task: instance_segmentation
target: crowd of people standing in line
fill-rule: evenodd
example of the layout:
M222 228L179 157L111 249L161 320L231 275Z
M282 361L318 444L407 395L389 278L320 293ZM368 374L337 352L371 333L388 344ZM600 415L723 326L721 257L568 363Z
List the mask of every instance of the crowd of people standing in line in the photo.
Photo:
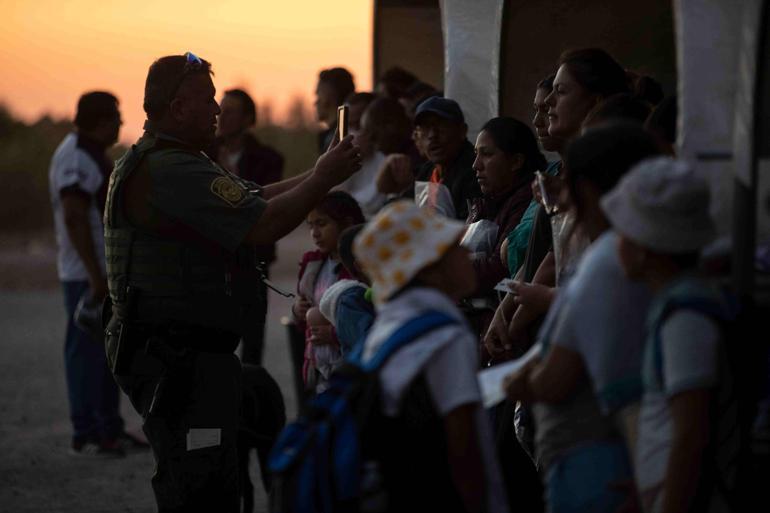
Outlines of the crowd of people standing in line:
M389 443L385 482L400 484L388 490L390 510L487 511L734 511L747 427L745 403L750 402L754 432L767 435L768 425L767 367L751 373L752 387L736 372L736 353L755 354L745 347L734 348L742 310L731 295L703 270L701 253L715 238L708 187L693 165L675 158L676 98L666 97L656 80L628 71L604 50L592 48L564 52L550 76L533 85L533 129L522 120L502 116L488 120L471 143L461 105L399 67L385 72L372 92L356 92L352 74L340 67L320 72L315 110L326 129L319 136L319 152L346 169L346 179L312 205L305 219L315 248L302 256L291 317L305 344L300 373L307 397L322 395L342 362L371 362L394 333L425 315L438 312L452 322L414 338L379 369L383 414L398 419L398 443ZM77 133L63 142L51 166L51 188L60 253L59 267L69 319L76 319L81 298L106 296L104 242L100 222L107 190L105 150L115 142L120 121L117 99L105 93L90 93L78 105ZM122 457L126 450L146 450L147 445L124 432L117 410L117 393L101 351L93 351L92 334L71 320L67 329L67 375L74 433L73 454ZM258 219L265 208L251 184L268 187L282 179L283 158L250 134L257 117L254 102L244 90L225 91L208 165L239 180L223 184L217 174L209 192L229 204L249 198ZM267 305L265 283L260 281L253 310L240 336L242 363L261 365ZM477 372L523 357L522 364L504 380L506 401L484 409ZM250 231L264 278L275 258L274 237L252 235ZM351 140L335 140L338 105L348 105ZM208 64L189 53L181 75L202 70L210 82ZM257 447L264 474L270 442ZM169 147L188 142L167 137Z
M315 366L321 381L307 379L308 394L322 393L329 374L328 362L313 363L312 353L331 344L341 360L370 359L387 335L428 311L440 310L458 319L458 325L420 337L390 360L380 374L387 413L396 416L412 411L409 401L434 411L443 421L443 433L414 431L417 442L393 457L403 473L410 464L420 478L426 509L437 505L431 487L456 491L445 507L465 511L537 510L562 511L616 511L639 506L643 511L727 511L736 506L735 488L746 430L739 390L760 402L755 431L767 430L767 392L761 387L768 369L759 369L752 390L738 388L730 347L739 310L730 294L702 270L700 254L717 236L709 212L709 188L695 168L675 157L676 97L665 97L657 81L626 69L603 50L594 48L564 52L554 71L534 87L532 128L515 118L501 117L486 121L472 145L460 105L426 86L399 68L383 75L374 93L355 92L351 75L339 67L320 73L317 108L329 128L320 138L321 150L334 138L336 106L344 96L351 110L351 128L363 157L362 169L323 201L327 219L319 226L317 213L307 218L317 250L303 257L303 272L309 259L322 260L312 288L302 271L292 315L307 327L305 374ZM475 372L525 355L535 345L537 351L504 383L508 400L483 414ZM435 472L435 464L407 452L432 436L442 436L449 475ZM472 455L457 460L458 424L472 436ZM357 199L368 222L356 227L349 203ZM423 403L414 389L426 386L431 403ZM508 277L503 294L494 287ZM558 157L548 163L543 152Z

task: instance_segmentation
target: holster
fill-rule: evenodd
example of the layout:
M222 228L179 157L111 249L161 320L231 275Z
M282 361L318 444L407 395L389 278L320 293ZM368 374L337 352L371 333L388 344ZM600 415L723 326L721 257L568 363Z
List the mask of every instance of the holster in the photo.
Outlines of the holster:
M198 351L185 347L179 348L160 336L154 335L148 338L145 347L145 353L161 362L164 370L154 389L152 398L146 410L143 414L145 418L150 416L161 417L168 415L183 404L191 388L195 358Z
M129 287L126 293L125 301L112 304L112 315L107 324L105 346L109 366L115 376L130 379L133 374L144 374L148 356L154 362L160 363L160 374L149 385L152 389L152 397L142 401L137 409L143 416L166 417L173 416L177 409L183 406L192 388L195 359L200 351L232 354L238 339L231 334L208 328L165 322L146 321L142 313L142 299L137 290ZM144 353L140 359L137 352ZM134 369L135 364L140 368Z

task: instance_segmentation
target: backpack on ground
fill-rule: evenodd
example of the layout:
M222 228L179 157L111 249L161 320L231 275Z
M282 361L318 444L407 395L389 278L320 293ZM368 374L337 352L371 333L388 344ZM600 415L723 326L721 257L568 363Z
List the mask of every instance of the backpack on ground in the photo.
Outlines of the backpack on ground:
M367 512L385 511L387 500L374 447L378 442L366 434L378 432L374 427L381 415L379 371L393 354L406 345L431 331L458 322L446 314L436 311L429 311L413 319L395 331L380 347L372 359L365 363L349 360L332 375L329 388L310 402L304 415L284 429L270 455L269 466L273 479L269 510L274 513L300 513Z

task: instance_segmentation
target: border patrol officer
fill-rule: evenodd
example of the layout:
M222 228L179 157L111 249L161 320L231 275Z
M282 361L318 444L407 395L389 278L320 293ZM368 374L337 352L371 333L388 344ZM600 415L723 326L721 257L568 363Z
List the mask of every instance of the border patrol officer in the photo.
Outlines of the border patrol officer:
M152 480L159 511L239 511L236 441L241 366L233 353L244 327L260 306L253 293L259 276L255 269L254 246L273 243L296 227L329 189L360 169L360 154L348 136L318 159L315 168L295 178L262 188L220 168L201 151L214 141L218 109L210 63L190 53L163 57L151 64L146 81L144 107L148 117L144 134L118 162L110 181L105 216L105 239L109 295L113 307L105 338L108 361L118 383L144 418L143 429L154 451L156 470Z

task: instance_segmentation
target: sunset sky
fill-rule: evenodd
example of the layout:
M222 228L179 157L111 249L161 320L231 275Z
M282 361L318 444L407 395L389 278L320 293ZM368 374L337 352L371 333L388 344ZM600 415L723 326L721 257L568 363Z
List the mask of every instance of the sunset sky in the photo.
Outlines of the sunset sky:
M175 0L134 1L118 0L0 0L0 7L6 21L0 36L0 101L25 120L33 120L46 112L59 117L72 117L78 97L83 91L97 89L112 91L119 97L124 120L122 141L131 141L140 134L143 120L142 97L147 68L159 56L190 51L212 62L218 91L237 86L247 89L257 101L272 100L277 118L281 118L289 101L298 94L312 102L317 72L322 68L344 65L354 74L358 90L371 89L372 4L370 0Z

